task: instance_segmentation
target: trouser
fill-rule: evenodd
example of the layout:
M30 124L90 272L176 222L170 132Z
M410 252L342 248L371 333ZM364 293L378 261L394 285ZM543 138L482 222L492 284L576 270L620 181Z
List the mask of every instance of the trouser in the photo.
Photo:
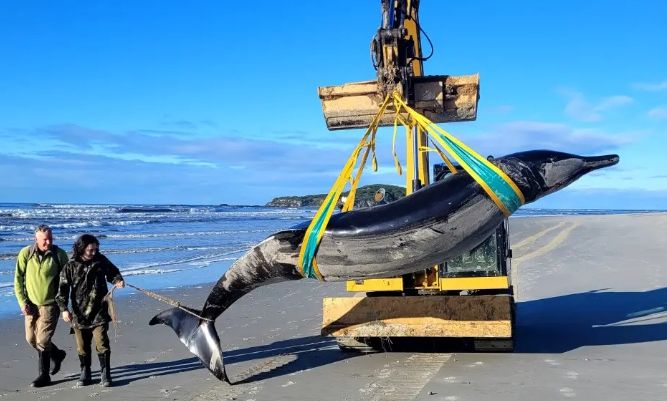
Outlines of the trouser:
M51 340L56 328L59 316L59 307L55 304L50 305L38 306L32 308L32 314L25 316L25 325L26 341L34 348L39 351L51 351Z
M108 328L108 323L90 328L80 329L74 327L74 332L78 355L83 356L91 355L91 340L94 339L97 354L101 354L110 351L109 339L107 334Z

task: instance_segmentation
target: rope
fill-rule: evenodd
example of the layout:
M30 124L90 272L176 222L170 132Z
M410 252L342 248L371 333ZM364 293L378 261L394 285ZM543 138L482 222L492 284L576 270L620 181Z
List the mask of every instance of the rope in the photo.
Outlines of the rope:
M130 287L140 292L149 297L170 305L177 308L182 310L187 313L198 318L199 319L211 322L214 320L207 318L203 317L195 313L190 309L185 307L179 302L170 298L158 294L153 292L133 285L126 282L126 286Z
M118 327L118 318L114 301L113 300L113 293L116 289L115 284L112 288L105 296L108 306L108 311L113 325L114 331L114 343L116 343L118 334L117 335Z

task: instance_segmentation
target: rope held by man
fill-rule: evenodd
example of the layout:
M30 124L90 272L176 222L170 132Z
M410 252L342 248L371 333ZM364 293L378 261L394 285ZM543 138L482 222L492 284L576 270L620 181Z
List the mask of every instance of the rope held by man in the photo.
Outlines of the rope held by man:
M197 314L191 310L180 303L180 302L170 298L145 289L133 285L126 282L125 285L130 287L138 291L151 298L155 299L159 301L180 309L187 313L192 315L202 320L209 321L213 321L213 320L201 316ZM108 302L110 315L115 325L117 320L116 308L113 302L113 292L114 288L106 295Z

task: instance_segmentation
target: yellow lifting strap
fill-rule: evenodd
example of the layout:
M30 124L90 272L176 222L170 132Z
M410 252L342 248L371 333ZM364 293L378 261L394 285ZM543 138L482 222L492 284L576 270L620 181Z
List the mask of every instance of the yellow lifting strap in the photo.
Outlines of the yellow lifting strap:
M322 279L315 258L316 250L339 200L348 181L351 183L351 188L342 210L347 211L353 208L356 191L365 163L370 152L373 152L373 169L377 169L377 162L375 156L375 138L381 117L390 103L391 97L389 94L382 104L378 113L374 118L361 140L353 151L311 222L304 235L300 251L298 267L304 277ZM359 155L365 147L365 151L355 177L351 178L357 163Z
M378 169L375 154L375 138L381 117L386 113L390 100L394 107L395 116L392 142L393 154L396 168L400 176L402 169L395 148L396 139L399 123L409 130L415 127L426 133L434 140L433 146L453 173L459 171L435 143L439 143L477 183L478 182L503 213L507 217L525 202L523 195L517 186L504 172L447 132L408 106L397 91L385 98L378 112L359 143L353 151L332 187L306 230L300 251L298 267L304 277L322 279L315 257L317 249L332 215L347 183L351 185L349 194L342 208L343 212L351 210L354 205L356 190L368 156L372 152L373 170ZM360 153L366 148L354 178L352 178ZM434 149L420 146L420 151L429 151Z

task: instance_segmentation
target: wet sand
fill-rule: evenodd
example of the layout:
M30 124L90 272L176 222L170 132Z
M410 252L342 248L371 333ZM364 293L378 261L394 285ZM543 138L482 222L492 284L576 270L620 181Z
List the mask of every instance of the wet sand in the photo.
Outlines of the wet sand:
M319 336L323 296L345 295L344 284L303 281L277 284L257 289L233 305L216 323L222 342L228 374L236 384L232 386L219 382L183 347L169 327L148 327L147 321L166 306L128 289L116 302L121 321L115 336L112 328L112 373L116 386L107 389L97 385L75 388L79 368L72 338L61 320L54 341L69 354L52 386L35 390L28 386L37 373L36 353L24 343L22 318L16 314L0 323L0 400L114 400L137 399L194 400L372 400L665 400L667 389L667 214L587 216L513 218L511 222L514 282L518 299L515 353L473 353L451 348L442 352L399 352L362 355L339 352L334 340ZM201 306L210 286L160 291L189 305ZM93 365L95 379L99 368L95 358Z

